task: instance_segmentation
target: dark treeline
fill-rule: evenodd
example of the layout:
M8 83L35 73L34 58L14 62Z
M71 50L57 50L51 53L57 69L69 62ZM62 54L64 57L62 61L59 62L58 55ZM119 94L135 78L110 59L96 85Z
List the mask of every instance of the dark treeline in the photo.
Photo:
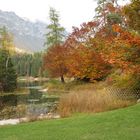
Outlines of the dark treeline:
M16 71L18 76L30 76L37 77L42 76L44 75L42 65L42 53L35 53L33 54L17 54L12 57L13 63L15 66Z

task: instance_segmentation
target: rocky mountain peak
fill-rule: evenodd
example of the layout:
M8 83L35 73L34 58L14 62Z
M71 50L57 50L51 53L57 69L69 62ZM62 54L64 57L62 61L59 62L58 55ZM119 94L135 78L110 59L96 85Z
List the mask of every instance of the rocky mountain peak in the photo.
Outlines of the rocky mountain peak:
M44 49L44 45L43 45L45 40L46 26L48 26L44 23L40 21L32 22L31 21L20 17L13 12L5 12L0 10L0 27L5 26L9 31L10 32L14 35L14 41L17 48L29 51L34 52L40 51Z

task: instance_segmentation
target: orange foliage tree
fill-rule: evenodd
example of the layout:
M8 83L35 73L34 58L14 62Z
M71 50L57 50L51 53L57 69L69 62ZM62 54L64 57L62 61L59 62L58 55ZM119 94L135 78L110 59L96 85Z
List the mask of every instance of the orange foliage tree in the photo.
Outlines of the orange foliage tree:
M67 56L69 56L68 61L67 67L69 71L69 74L79 79L84 80L96 80L104 78L109 72L110 68L110 65L105 61L103 59L100 54L95 51L91 48L89 48L81 45L77 47L70 50L71 53Z
M74 30L65 43L66 48L68 48L67 55L67 61L68 75L72 76L78 79L85 80L95 80L104 78L110 71L110 67L111 68L108 62L104 60L101 54L99 53L98 48L94 47L90 43L91 38L94 38L95 33L96 33L95 29L98 25L98 22L94 21L92 22L90 22L82 24L80 29L78 28L74 28Z
M140 36L135 34L133 34L127 30L120 27L121 26L115 25L113 28L116 33L117 31L117 36L115 37L113 41L110 45L109 53L110 57L110 58L114 59L114 64L116 64L120 67L125 69L123 70L132 71L136 71L140 70Z
M47 49L46 55L44 55L44 68L47 69L48 72L51 77L59 77L61 78L61 82L65 82L64 80L64 76L67 72L66 63L65 64L66 60L66 55L67 49L62 45L57 45L53 46Z
M49 72L53 77L61 76L61 81L64 82L64 75L77 78L83 80L93 80L102 79L110 73L112 69L123 69L121 70L133 73L140 73L140 35L132 33L126 28L124 19L121 15L121 11L120 7L114 7L113 3L106 3L106 11L104 11L106 15L101 15L106 19L104 24L100 24L101 20L100 18L93 21L87 23L83 23L80 28L73 28L73 32L69 36L63 45L56 45L48 49L46 54L44 58L45 66Z

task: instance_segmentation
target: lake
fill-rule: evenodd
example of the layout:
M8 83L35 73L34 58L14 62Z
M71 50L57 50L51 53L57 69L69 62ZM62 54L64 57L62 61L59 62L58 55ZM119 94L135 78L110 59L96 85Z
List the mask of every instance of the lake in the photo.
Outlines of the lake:
M19 82L18 84L18 88L28 89L24 91L28 92L23 94L22 93L6 95L7 96L0 96L0 102L2 106L1 105L1 110L5 108L6 107L13 107L21 105L23 105L27 106L27 113L30 114L35 115L46 114L46 113L55 111L57 107L59 99L58 97L49 95L48 96L47 91L45 92L41 92L41 88L42 89L45 82L37 82L39 81L31 82L27 82L23 81L25 82Z

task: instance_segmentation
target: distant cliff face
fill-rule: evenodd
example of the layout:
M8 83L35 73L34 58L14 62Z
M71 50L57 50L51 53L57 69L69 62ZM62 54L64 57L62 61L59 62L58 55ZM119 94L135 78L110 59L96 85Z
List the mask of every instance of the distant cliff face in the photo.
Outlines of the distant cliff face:
M40 51L44 49L44 44L43 46L45 39L46 27L47 25L42 22L38 21L34 23L28 20L21 18L14 13L12 12L6 12L0 11L0 27L5 26L7 27L8 31L12 33L14 36L14 41L17 48L32 52L35 52Z

